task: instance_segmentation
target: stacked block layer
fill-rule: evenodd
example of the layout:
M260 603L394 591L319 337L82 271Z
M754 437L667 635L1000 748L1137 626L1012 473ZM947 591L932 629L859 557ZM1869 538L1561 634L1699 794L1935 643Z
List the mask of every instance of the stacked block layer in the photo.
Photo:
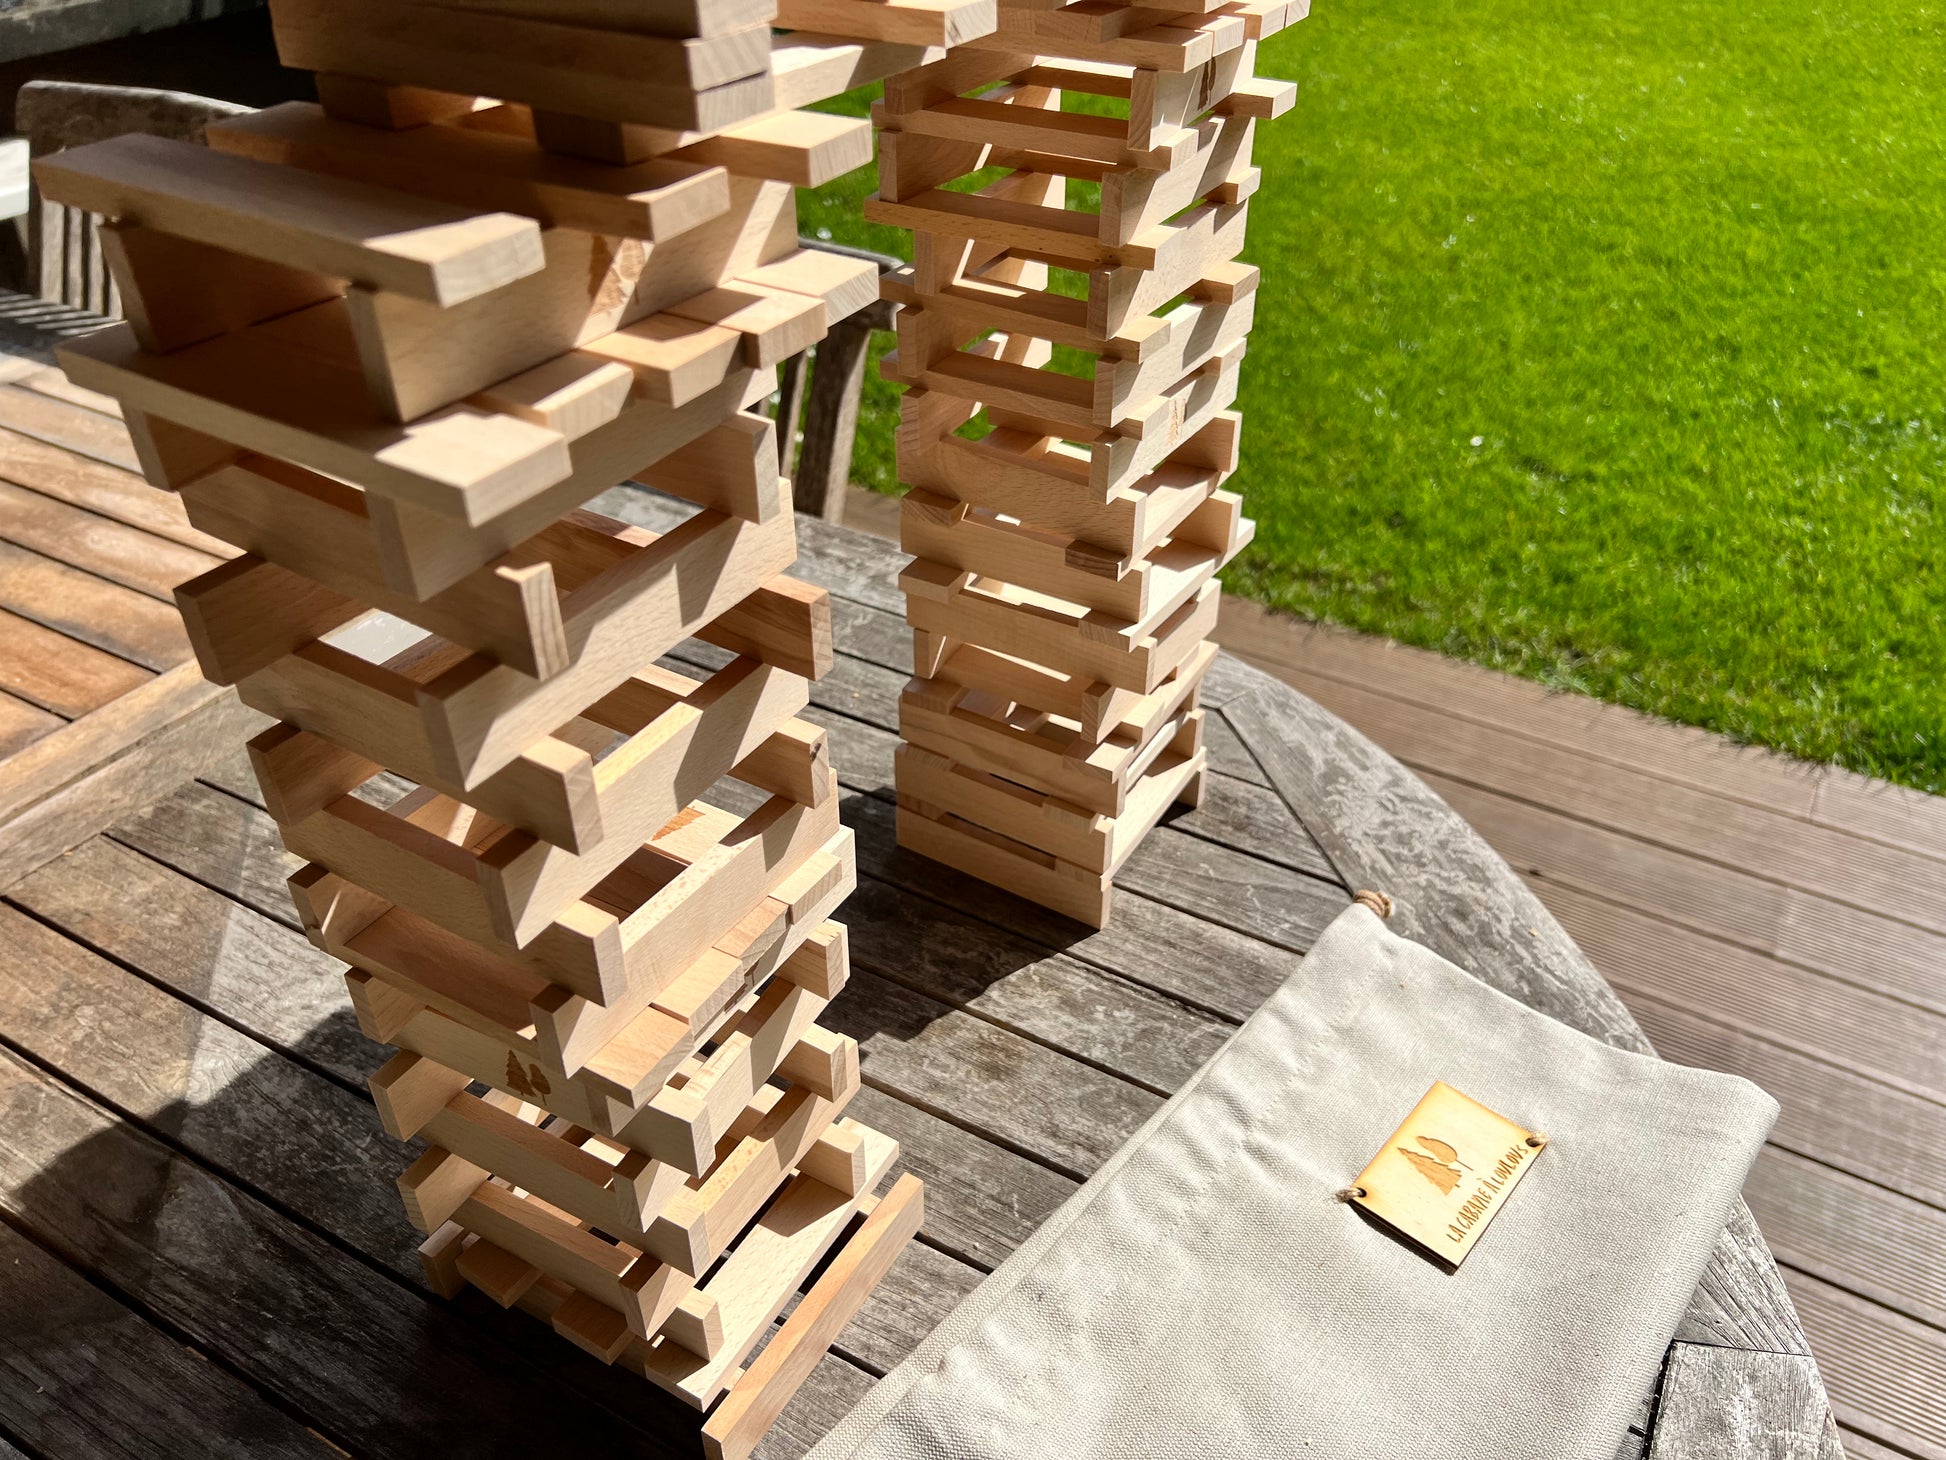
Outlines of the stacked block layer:
M907 598L917 674L903 693L897 774L900 843L1098 927L1109 917L1113 872L1173 803L1197 804L1205 765L1198 702L1202 677L1214 658L1220 570L1253 532L1224 481L1236 466L1240 418L1232 411L1259 272L1236 261L1260 173L1250 162L1254 127L1289 108L1295 87L1253 76L1256 42L1304 13L1271 0L1138 7L1082 0L1068 5L1002 4L996 31L888 81L880 108L880 191L867 216L914 231L914 266L886 284L902 309L884 374L905 384L899 440Z
M797 716L832 656L826 595L784 575L796 554L790 494L763 402L783 361L875 295L873 265L798 248L793 192L869 160L870 124L796 110L865 80L940 58L960 29L992 24L991 5L806 0L279 0L271 8L284 61L317 71L321 105L286 105L210 128L208 148L131 137L45 159L39 180L49 198L96 213L130 318L63 351L74 380L119 398L150 481L181 494L193 523L244 551L177 595L205 673L278 722L249 746L266 804L303 867L290 884L310 940L340 958L362 1029L397 1050L372 1083L385 1128L428 1147L398 1181L432 1284L451 1295L468 1283L694 1406L711 1454L747 1454L919 1224L923 1195L909 1175L878 1196L897 1144L843 1115L860 1081L856 1043L816 1023L849 974L845 928L831 917L856 880L823 732ZM583 509L594 496L631 477L692 502L696 514L661 537ZM692 635L733 656L702 680L655 662ZM772 30L809 19L857 38ZM822 1266L787 1322L778 1315Z

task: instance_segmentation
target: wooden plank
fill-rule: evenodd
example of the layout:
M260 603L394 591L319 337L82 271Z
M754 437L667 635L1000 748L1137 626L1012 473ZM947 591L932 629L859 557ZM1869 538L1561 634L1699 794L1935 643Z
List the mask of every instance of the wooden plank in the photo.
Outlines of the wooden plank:
M218 565L218 557L155 536L143 530L0 481L0 533L17 545L168 603L176 585Z
M1765 1146L1746 1184L1745 1196L1779 1262L1932 1325L1946 1329L1946 1212L1796 1155L1776 1145Z
M0 760L10 758L66 723L61 717L13 696L0 693Z
M1602 826L1859 908L1879 911L1935 932L1946 932L1946 864L1705 792L1671 797L1660 779L1632 769L1595 765L1567 750L1461 720L1454 720L1334 681L1315 684L1327 707L1345 718L1367 726L1411 766L1554 809Z
M333 118L308 103L290 102L210 127L207 138L217 150L415 193L457 206L524 214L546 228L570 228L598 234L653 240L672 238L727 210L731 193L723 173L701 163L656 158L626 166L613 166L547 152L527 138L475 128L430 125L390 133Z
M147 669L76 641L11 612L0 610L0 689L70 720L87 714L149 681L153 676Z
M136 472L140 468L127 438L127 430L116 417L47 396L18 384L0 384L0 422L13 432L68 451L99 464Z
M390 494L442 516L477 525L525 502L572 471L566 441L558 434L512 416L456 407L402 427L383 418L368 402L364 383L351 362L342 301L336 301L159 357L141 352L128 325L108 328L62 346L59 357L71 376L117 394L128 405L212 438L359 482L373 494ZM317 332L327 351L321 354L285 342L293 330Z
M183 665L30 745L10 763L0 763L0 797L23 792L30 798L15 804L0 842L0 888L203 771L233 738L253 732L261 719L225 693L203 683L192 665ZM47 778L17 774L31 764Z
M532 220L501 213L482 213L394 191L260 162L169 139L133 134L43 157L35 164L36 179L46 197L72 207L370 288L388 290L439 305L454 305L534 272L541 264L539 231Z
M0 429L0 477L46 496L123 523L169 541L220 558L233 550L225 543L191 527L181 505L167 494L155 491L139 475L111 467L16 431Z
M1843 1424L1916 1460L1942 1460L1946 1451L1946 1348L1936 1331L1805 1275L1793 1274L1789 1285L1816 1345L1834 1416Z
M1886 916L1787 887L1737 869L1705 861L1438 776L1426 776L1427 784L1482 832L1513 864L1539 874L1549 886L1560 883L1786 962L1810 968L1936 1012L1946 1010L1935 971L1946 956L1946 937Z
M239 1460L260 1456L327 1460L337 1449L199 1353L147 1322L16 1231L0 1226L0 1263L8 1274L0 1306L0 1424L35 1447L42 1460L90 1460L110 1454L130 1460L163 1460L192 1447L197 1454ZM2 1438L0 1455L20 1456Z
M1771 1143L1936 1206L1946 1206L1946 1153L1942 1153L1940 1107L1828 1063L1755 1038L1721 1019L1707 1020L1651 997L1636 995L1633 1008L1660 1051L1676 1062L1731 1072L1761 1083L1783 1106Z
M57 1245L64 1257L89 1269L97 1281L147 1308L269 1395L311 1417L332 1442L364 1453L404 1457L451 1445L456 1404L499 1443L642 1447L644 1436L593 1405L559 1406L530 1362L441 1306L409 1294L394 1281L60 1087L9 1053L0 1060L0 1199L12 1219ZM120 1194L113 1206L99 1200L104 1181Z
M1404 645L1321 626L1300 625L1242 599L1226 604L1222 631L1226 647L1279 673L1278 665L1347 684L1411 704L1442 707L1447 714L1567 748L1716 796L1726 796L1794 816L1810 815L1825 774L1822 769L1628 710Z
M773 0L434 0L447 8L551 20L563 24L671 37L708 36L769 21L777 14Z
M901 1177L856 1235L822 1276L762 1354L711 1415L704 1428L705 1451L715 1460L744 1460L807 1377L824 1349L834 1340L918 1228L924 1213L921 1183L908 1175Z
M68 637L159 673L190 658L189 641L172 609L134 591L81 572L0 538L0 606Z
M1730 945L1566 887L1542 883L1542 900L1625 999L1642 993L1709 1019L1734 1009L1738 1026L1751 1035L1834 1063L1916 1095L1946 1104L1946 1016Z
M1767 1460L1819 1460L1827 1402L1815 1362L1806 1356L1757 1353L1685 1343L1673 1344L1662 1375L1649 1460L1735 1460L1762 1455Z
M468 93L480 92L580 117L669 128L719 129L771 108L775 94L769 74L769 29L759 25L708 39L671 39L619 31L586 30L513 16L455 12L430 5L360 0L274 0L272 9L280 55L286 65Z

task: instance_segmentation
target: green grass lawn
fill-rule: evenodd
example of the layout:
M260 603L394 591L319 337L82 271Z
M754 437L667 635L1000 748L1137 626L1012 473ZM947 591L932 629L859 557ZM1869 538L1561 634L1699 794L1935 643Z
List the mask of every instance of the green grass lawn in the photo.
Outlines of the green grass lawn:
M1265 273L1244 379L1244 491L1258 542L1226 575L1232 590L1294 612L1384 634L1771 746L1935 790L1946 789L1946 636L1934 502L1946 456L1946 14L1926 0L1674 0L1659 6L1554 6L1498 0L1316 0L1317 12L1264 47L1259 69L1300 82L1297 109L1257 132L1265 185L1252 204L1250 257ZM897 252L903 236L861 223L856 205L875 185L868 170L803 201L806 229ZM897 391L872 378L857 477L895 491L891 437Z

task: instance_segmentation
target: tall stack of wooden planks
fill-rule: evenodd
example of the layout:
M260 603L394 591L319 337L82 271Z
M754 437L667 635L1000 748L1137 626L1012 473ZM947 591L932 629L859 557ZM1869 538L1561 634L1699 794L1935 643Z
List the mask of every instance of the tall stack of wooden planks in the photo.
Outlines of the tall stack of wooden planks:
M902 695L897 777L901 844L1098 927L1109 917L1113 872L1173 803L1197 804L1204 772L1199 685L1215 654L1218 571L1252 536L1238 496L1221 488L1237 463L1240 417L1232 411L1259 272L1236 261L1260 171L1250 162L1254 126L1290 108L1294 86L1253 76L1257 42L1306 13L1307 0L1168 0L1140 7L1101 0L1002 0L997 30L888 81L880 108L880 189L867 216L914 231L914 266L886 283L900 307L897 349L882 370L906 386L898 445L904 548L916 557L902 577L917 673Z
M823 732L797 716L833 656L827 595L785 575L796 550L772 422L753 408L775 389L776 366L875 295L874 265L798 247L794 193L869 160L870 123L797 110L865 81L927 63L995 21L992 0L273 0L282 59L316 72L321 105L289 104L210 128L208 148L135 136L55 155L38 166L47 197L97 214L129 319L62 351L71 379L120 400L149 480L179 494L195 527L243 551L178 592L203 672L278 722L249 745L264 797L302 868L290 886L311 941L340 958L363 1031L398 1050L371 1083L386 1130L427 1145L398 1181L432 1283L450 1295L468 1283L694 1406L709 1454L746 1455L920 1224L923 1192L910 1174L877 1196L898 1146L842 1113L859 1084L857 1043L815 1022L849 976L845 928L830 918L856 879ZM583 509L624 478L688 499L696 514L662 537ZM701 681L655 662L692 635L736 656Z

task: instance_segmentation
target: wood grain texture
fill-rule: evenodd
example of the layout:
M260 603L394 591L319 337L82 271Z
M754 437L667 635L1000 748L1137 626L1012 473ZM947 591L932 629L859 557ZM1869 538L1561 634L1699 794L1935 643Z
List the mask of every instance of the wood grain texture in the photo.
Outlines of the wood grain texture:
M1817 1460L1823 1445L1826 1405L1816 1366L1808 1357L1743 1351L1680 1342L1672 1345L1664 1372L1649 1460ZM1726 1408L1731 1424L1723 1424Z
M196 1453L226 1460L325 1460L338 1452L314 1433L195 1351L173 1340L20 1233L0 1225L0 1356L0 1422L47 1460L170 1460L193 1440ZM20 1455L0 1438L0 1457Z

